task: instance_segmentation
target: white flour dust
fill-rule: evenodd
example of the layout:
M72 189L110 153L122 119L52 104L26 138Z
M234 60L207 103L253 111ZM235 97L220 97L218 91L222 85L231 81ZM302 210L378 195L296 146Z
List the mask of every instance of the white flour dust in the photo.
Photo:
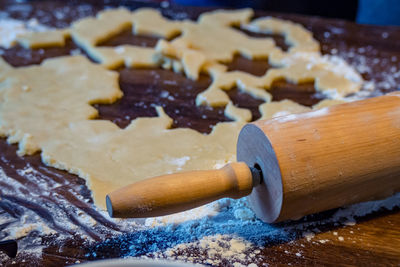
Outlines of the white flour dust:
M44 31L49 30L50 27L40 24L37 19L31 19L27 21L23 21L7 18L0 18L0 46L5 48L9 48L15 44L18 36L29 32Z
M110 239L96 246L95 253L116 249L120 252L122 257L163 258L213 265L236 264L242 266L262 264L262 256L258 253L270 243L289 242L299 236L304 237L307 241L323 243L329 242L329 240L312 240L321 232L320 228L329 225L336 227L345 227L355 225L358 218L383 209L392 209L400 206L400 193L384 200L362 203L339 209L331 215L315 219L304 219L298 222L290 222L274 225L261 222L247 205L246 199L235 200L223 199L195 209L172 215L146 219L145 223L147 227L140 231Z

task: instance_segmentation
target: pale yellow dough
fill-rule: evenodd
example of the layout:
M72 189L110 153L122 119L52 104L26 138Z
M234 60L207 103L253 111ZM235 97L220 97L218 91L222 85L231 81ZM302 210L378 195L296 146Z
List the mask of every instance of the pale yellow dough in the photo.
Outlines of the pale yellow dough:
M92 47L106 40L110 37L115 35L127 28L131 25L132 17L131 13L128 9L120 8L119 9L115 9L103 11L98 13L96 17L90 17L81 19L73 23L71 29L71 33L73 40L81 46L87 51Z
M131 46L129 45L121 45L123 46L111 47L101 47L91 48L91 54L92 58L101 63L105 67L109 69L115 69L124 65L129 68L154 67L158 67L154 60L155 52L152 48Z
M0 95L1 99L0 112L0 135L8 137L8 143L19 143L19 155L32 154L40 150L46 142L56 139L59 132L68 127L70 122L92 119L98 115L98 111L89 104L94 103L112 103L123 95L118 86L118 74L104 69L100 66L92 64L83 56L63 57L45 61L39 66L32 66L13 69L2 60L1 65L3 70L0 77L5 79L0 83Z
M138 67L159 66L179 72L184 72L187 77L197 80L201 72L211 75L214 83L196 100L197 105L224 106L229 103L229 97L222 91L232 89L235 85L250 93L265 99L265 95L259 92L267 90L276 79L285 79L293 83L310 82L314 81L316 90L326 93L331 98L340 98L360 90L363 80L354 70L350 76L343 67L352 69L348 65L338 68L319 53L319 43L313 38L312 33L299 24L284 20L270 17L263 17L250 21L254 13L251 9L231 10L219 10L203 13L196 22L187 20L183 21L172 21L165 18L155 9L144 8L138 9L133 12L123 8L101 11L96 17L85 18L75 22L70 30L73 39L94 59L108 68L113 69L125 64L126 67ZM116 53L116 49L107 47L95 47L100 43L117 34L128 27L132 27L133 33L148 35L164 38L159 41L155 49L138 47L128 45L122 46L126 52ZM213 66L217 64L231 61L237 53L251 59L260 58L268 59L271 65L278 67L268 70L261 78L241 72L227 72L226 68L216 73ZM286 42L290 47L288 52L282 51L271 38L252 38L239 31L231 26L239 26L244 29L257 33L283 34ZM33 32L29 38L38 39ZM178 37L170 41L166 40L178 35ZM51 34L53 40L57 35Z
M159 118L141 118L134 120L126 129L121 129L110 121L96 120L88 120L97 116L97 111L89 103L110 103L122 96L118 83L118 74L105 70L101 67L92 63L82 56L64 57L46 60L42 65L14 69L1 62L0 69L5 70L1 75L0 92L1 101L0 110L0 135L8 137L8 143L19 143L19 155L31 154L41 150L42 159L48 165L67 170L86 179L97 204L103 207L106 193L119 187L141 179L170 172L194 169L207 169L218 163L225 163L234 160L237 134L243 123L221 123L214 128L211 134L205 135L190 129L168 129L173 121L158 107Z
M313 37L311 32L310 32L300 25L290 21L286 21L279 19L271 17L263 17L254 20L250 23L242 25L242 28L254 32L258 33L277 34L283 34L285 37L285 42L293 46L289 48L289 52L319 52L319 44Z
M92 192L95 203L104 209L105 194L120 187L145 178L179 171L215 168L235 160L237 136L242 126L251 119L251 111L235 106L224 91L234 87L266 102L259 107L263 119L312 110L289 100L271 103L271 96L267 90L274 80L283 78L296 83L313 80L318 90L335 91L338 98L360 89L362 79L356 75L352 78L334 69L331 63L323 59L319 53L319 45L308 31L298 24L271 18L262 18L249 22L254 12L249 9L230 11L216 11L202 14L197 22L187 21L177 22L163 18L157 10L141 9L133 12L122 8L100 12L96 17L84 18L74 23L70 29L49 34L36 33L20 37L20 43L28 47L62 45L68 35L100 64L96 64L81 56L62 57L45 60L41 65L17 68L13 68L0 58L0 136L7 137L8 143L19 143L18 154L22 156L40 151L44 163L80 176L86 180ZM93 120L99 113L90 105L97 103L112 103L123 96L118 83L118 73L110 70L124 65L133 68L146 67L161 67L184 73L187 77L196 80L202 72L212 76L212 85L195 99L198 105L225 106L225 115L235 121L217 124L208 136L187 128L169 129L173 120L166 115L161 107L156 107L158 117L136 119L123 130L108 120ZM155 49L126 45L115 47L102 47L97 45L130 26L135 34L145 34L163 37ZM228 72L226 66L220 63L231 61L237 52L248 58L265 58L278 67L268 70L261 78L239 71ZM283 52L271 38L251 38L231 26L240 26L252 31L284 34L287 42L293 45L288 52ZM333 101L323 101L313 109L337 103ZM178 38L167 41L180 33ZM42 44L37 40L44 36Z
M250 122L252 118L252 115L249 109L240 108L236 106L231 102L229 102L224 111L225 116L232 119L233 120L241 122Z
M43 32L29 32L17 38L17 42L21 45L26 48L34 48L57 47L63 47L65 44L65 39L70 36L69 30L65 30L61 29L62 30L55 30Z
M177 21L170 21L164 18L157 10L148 8L141 8L132 13L133 15L132 21L133 25L133 30L134 34L152 35L158 37L164 37L168 39L176 35L180 34L181 30L181 23Z
M167 116L160 107L156 108L160 117L135 119L126 129L121 129L110 121L89 120L97 116L97 111L89 103L110 103L122 96L118 83L118 73L108 71L80 56L49 59L40 65L13 69L3 61L0 62L1 77L0 90L1 103L0 108L0 136L7 136L9 143L19 143L18 153L22 155L35 153L40 150L44 163L57 168L66 170L86 179L91 190L96 204L103 208L105 195L109 192L120 187L145 178L178 171L198 169L209 169L235 160L237 134L244 124L252 116L245 110L235 107L231 104L227 106L226 114L238 121L218 124L208 136L191 129L168 129L173 121ZM264 118L273 117L285 110L292 112L301 112L307 109L291 101L285 101L277 106L277 102L264 104L261 110Z

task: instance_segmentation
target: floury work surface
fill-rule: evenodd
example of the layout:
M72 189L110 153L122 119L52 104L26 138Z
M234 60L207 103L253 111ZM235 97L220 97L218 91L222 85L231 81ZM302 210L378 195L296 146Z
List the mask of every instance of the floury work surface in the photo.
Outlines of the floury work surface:
M112 220L105 213L95 209L84 181L76 176L44 166L38 155L21 158L16 155L16 146L8 146L3 138L1 144L1 211L2 239L17 238L21 252L15 260L2 255L3 264L18 264L37 265L58 263L62 265L109 257L146 257L167 258L216 265L311 264L324 264L341 263L363 265L373 262L384 265L397 263L400 246L399 233L398 196L379 202L366 203L310 216L298 222L289 222L276 225L264 224L257 220L244 201L223 200L187 213L161 218L133 221ZM113 105L97 105L101 118L112 120L121 127L125 127L131 120L137 117L157 115L151 105L156 103L165 107L166 113L174 119L174 127L189 127L209 134L212 125L229 119L225 117L222 109L199 108L195 106L195 96L208 86L211 80L204 75L196 83L170 71L157 69L120 69L120 86L126 96ZM400 81L398 42L400 38L397 28L358 26L348 22L293 16L282 16L307 26L321 44L322 52L343 58L360 72L367 83L362 96L396 90ZM8 15L16 19L37 18L39 23L49 26L64 27L72 20L93 14L105 7L95 2L80 3L73 6L65 6L60 2L44 2L29 4L4 4L2 16ZM36 64L48 57L82 53L78 47L70 41L66 47L30 50L17 47L1 50L4 58L14 66ZM315 94L312 84L294 85L281 81L275 83L271 91L275 100L288 98L308 106L316 104L321 96ZM229 70L242 69L260 76L270 67L266 61L249 61L238 56L229 66ZM240 106L251 109L254 117L261 116L258 112L259 101L232 89L228 94L232 100ZM128 31L109 41L108 46L130 43L154 46L156 39L147 37L134 37ZM176 19L195 18L201 10L166 7L161 10L165 15ZM277 36L277 43L282 45L282 38ZM132 8L140 5L132 2Z

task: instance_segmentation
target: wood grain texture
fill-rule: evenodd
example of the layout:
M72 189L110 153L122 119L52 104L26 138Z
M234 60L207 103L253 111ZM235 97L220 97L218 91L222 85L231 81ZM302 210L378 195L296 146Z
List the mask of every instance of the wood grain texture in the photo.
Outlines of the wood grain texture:
M42 257L27 255L21 250L19 255L15 260L7 259L1 264L8 266L62 266L84 261L121 255L118 247L107 251L97 251L97 256L86 257L86 253L92 249L78 236L62 226L68 222L82 228L90 237L99 242L104 241L109 235L105 234L104 228L123 233L124 229L120 228L92 208L92 201L84 180L68 173L44 166L41 162L39 155L21 158L15 155L16 147L7 145L4 139L0 139L0 165L10 177L22 185L26 196L21 198L11 194L4 194L3 189L12 186L0 180L1 191L0 211L19 221L26 209L32 210L61 233L67 234L71 237L62 244L54 243L51 237L43 237L42 242L44 248ZM313 266L397 266L400 261L400 218L399 207L391 211L382 210L357 219L357 224L344 226L333 223L319 223L335 211L329 211L311 216L301 220L317 224L320 232L310 242L300 234L289 242L273 242L266 240L265 246L257 258L257 263L272 266ZM205 133L210 132L212 126L221 121L227 121L222 109L211 109L195 107L195 96L206 88L211 81L209 77L203 75L197 83L171 72L157 69L147 70L136 70L120 69L120 84L125 97L113 105L100 105L95 107L99 109L101 118L112 120L121 127L125 126L133 119L140 116L156 116L155 110L148 105L155 102L166 108L166 113L174 119L174 127L190 127ZM391 61L395 57L400 59L400 30L396 27L384 27L359 25L341 20L332 20L294 15L286 15L263 12L257 12L257 16L273 15L301 23L306 26L320 43L324 54L338 54L345 53L347 62L358 64L364 57L370 70L362 74L366 80L374 79L378 84L375 93L397 90L399 85L387 86L379 81L385 81L389 68L398 67L399 61ZM147 4L130 1L109 1L105 4L98 1L69 1L67 6L66 1L35 1L24 3L25 8L13 1L6 0L0 3L0 8L14 18L21 19L38 18L39 22L56 27L66 27L72 21L84 16L92 15L106 6L114 6L125 5L132 9L145 5L159 7L155 4ZM72 42L68 42L67 47L29 50L18 47L4 50L3 57L14 66L37 64L46 58L67 55L78 48ZM312 84L294 85L279 80L272 88L274 100L289 98L305 105L315 104L322 97L314 92ZM57 198L48 197L27 178L18 174L16 170L22 168L28 164L43 177L45 183L58 182L60 186L53 188L51 194L58 194ZM252 62L237 56L229 65L230 69L242 69L259 76L269 68L268 62L262 61ZM251 97L236 90L228 91L232 100L240 106L249 108L257 115L259 102ZM150 38L133 36L127 32L102 45L117 45L123 43L143 43L150 47L156 42ZM92 217L97 223L95 227L89 228L74 219L74 213L61 204L61 199L67 201L71 207L78 207ZM176 17L180 14L184 14L193 19L208 8L171 7L162 11L166 17ZM52 217L47 210L47 205L52 205L68 218L65 222ZM160 97L162 90L167 90L175 100L167 100ZM165 85L163 80L177 80L179 85ZM55 16L67 7L69 7L63 16ZM37 194L37 202L32 201L33 193ZM77 9L77 5L85 5L89 8ZM284 227L294 222L287 222L277 227ZM201 118L202 113L207 115L207 121ZM383 32L388 34L388 38L381 37ZM374 63L374 59L380 59L379 65ZM224 262L223 266L230 266L231 262ZM19 243L22 249L27 243ZM349 56L351 51L355 52L353 57ZM4 230L8 225L1 225Z

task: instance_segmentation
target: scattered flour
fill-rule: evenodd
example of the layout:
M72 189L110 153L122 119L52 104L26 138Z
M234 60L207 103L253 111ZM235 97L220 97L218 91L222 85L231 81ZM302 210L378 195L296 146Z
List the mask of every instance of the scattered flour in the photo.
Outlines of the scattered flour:
M318 65L323 66L337 74L338 74L354 82L361 83L363 80L359 73L356 72L353 67L348 64L343 58L336 56L330 55L326 55L320 56L320 53L302 52L298 52L293 54L292 54L283 61L284 64L290 65L296 62L300 59L300 60L304 60L308 62L307 68L311 69L314 65Z
M19 239L26 236L32 232L37 232L41 234L42 235L49 235L58 233L55 230L51 229L46 225L42 222L38 221L40 222L30 223L24 224L23 226L10 229L9 233L9 237L13 239Z
M7 18L0 18L0 46L5 48L9 48L14 45L18 36L25 33L35 31L45 31L50 29L50 27L40 24L37 19L31 19L27 21L23 21Z
M20 252L40 257L44 246L43 242L44 238L53 236L58 242L76 236L81 237L89 242L93 242L98 236L91 232L107 232L111 234L117 234L114 231L102 224L97 222L91 215L86 212L85 207L75 207L63 196L57 193L59 188L67 186L69 182L58 183L52 177L56 176L53 172L51 177L39 172L27 163L22 169L16 168L16 172L12 177L6 174L4 170L0 166L0 181L8 186L0 188L0 196L2 203L2 210L5 206L12 211L0 213L0 224L4 227L0 233L0 241L13 239L17 240ZM137 224L128 220L128 224L120 228L126 231L131 231ZM84 198L72 188L68 190L71 195L77 198ZM2 157L1 160L4 164L8 163L6 159ZM106 218L106 213L102 212L104 218ZM95 209L94 204L90 207ZM48 200L53 198L53 202Z
M314 232L310 232L306 231L307 232L303 232L303 237L306 238L307 241L311 241L311 238L312 240L315 236L315 233Z
M182 170L182 168L186 163L186 162L190 160L190 157L188 156L183 156L185 157L177 158L166 158L165 160L171 164L174 165L178 166L177 167L176 171Z
M103 255L110 251L117 251L123 257L162 258L214 265L224 265L229 264L239 266L257 266L263 262L259 252L267 245L271 243L287 243L299 237L303 237L310 242L321 232L320 228L324 225L338 227L356 224L358 218L384 208L389 209L400 206L400 193L389 198L378 201L366 202L339 209L334 213L317 219L305 218L299 221L273 225L264 223L257 219L252 211L248 206L246 199L235 200L231 199L222 199L195 209L171 215L146 219L142 230L123 235L120 235L101 243L96 246L88 257L99 254ZM316 241L323 244L331 240L325 239L320 239ZM300 255L294 254L301 257L301 252L297 251Z
M362 90L349 98L354 100L371 96L375 96L383 93L388 90L400 90L400 66L399 64L400 60L396 56L382 55L378 55L381 52L371 46L366 46L358 48L351 47L338 51L336 55L343 59L359 73L366 78Z

